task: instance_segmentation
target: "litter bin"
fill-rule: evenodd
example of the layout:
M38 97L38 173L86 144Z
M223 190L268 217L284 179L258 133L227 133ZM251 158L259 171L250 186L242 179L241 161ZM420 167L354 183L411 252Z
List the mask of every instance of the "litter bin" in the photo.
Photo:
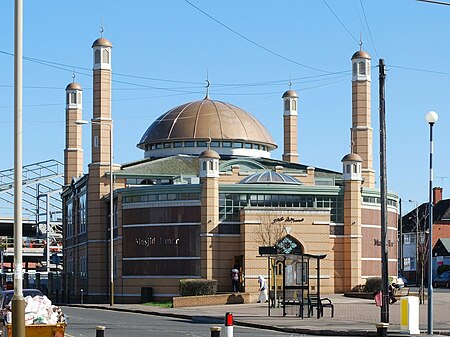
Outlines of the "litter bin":
M153 291L152 287L142 287L141 290L141 301L142 303L151 302L153 299Z
M402 331L412 335L416 334L420 334L419 325L419 298L414 296L406 296L401 298L400 303L400 327Z

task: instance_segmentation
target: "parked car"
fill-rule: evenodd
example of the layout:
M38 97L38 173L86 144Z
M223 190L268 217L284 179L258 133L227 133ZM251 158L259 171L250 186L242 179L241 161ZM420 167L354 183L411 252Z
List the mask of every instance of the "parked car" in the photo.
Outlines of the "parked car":
M408 285L408 281L406 277L405 278L402 274L398 274L398 278L397 279L399 283L403 283L404 286Z
M433 287L437 288L439 286L444 286L449 289L450 285L450 271L445 271L436 277L433 282Z
M0 321L5 321L6 314L6 310L5 309L9 306L12 299L14 295L14 290L6 290L1 292L0 305L1 314L0 317ZM33 297L38 296L43 296L42 292L40 290L36 289L23 289L23 296L25 297L29 296Z

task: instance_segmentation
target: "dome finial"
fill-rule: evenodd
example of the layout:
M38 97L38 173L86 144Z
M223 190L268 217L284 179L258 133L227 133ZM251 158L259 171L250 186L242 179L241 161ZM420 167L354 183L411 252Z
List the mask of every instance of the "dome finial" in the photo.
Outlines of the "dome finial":
M209 127L208 133L208 137L207 146L209 151L211 146L211 140L212 142L211 138L211 134L210 129Z
M360 39L359 43L358 43L360 47L360 51L362 51L362 47L363 43L362 38L362 33L360 33Z
M76 75L74 70L72 76L72 82L75 83L75 79Z
M102 38L103 36L104 29L103 24L103 20L101 20L101 22L100 31L99 31L101 35Z
M205 80L207 84L206 83L205 89L206 87L206 92L205 99L209 99L209 90L210 84L208 70L207 71L206 76L206 80Z

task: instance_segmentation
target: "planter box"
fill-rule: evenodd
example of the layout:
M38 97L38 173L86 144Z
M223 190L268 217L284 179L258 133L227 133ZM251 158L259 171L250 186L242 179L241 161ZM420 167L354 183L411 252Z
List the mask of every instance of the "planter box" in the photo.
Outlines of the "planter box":
M374 294L371 292L345 292L344 295L346 297L358 298L369 299L374 299Z

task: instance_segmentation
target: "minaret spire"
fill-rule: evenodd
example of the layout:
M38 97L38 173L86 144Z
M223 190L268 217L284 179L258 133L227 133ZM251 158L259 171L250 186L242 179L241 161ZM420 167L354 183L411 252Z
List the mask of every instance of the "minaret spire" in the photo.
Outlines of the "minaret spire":
M205 80L207 84L206 83L205 89L206 87L206 92L205 99L209 99L209 89L211 82L210 84L208 71L207 69L206 76L206 80Z

